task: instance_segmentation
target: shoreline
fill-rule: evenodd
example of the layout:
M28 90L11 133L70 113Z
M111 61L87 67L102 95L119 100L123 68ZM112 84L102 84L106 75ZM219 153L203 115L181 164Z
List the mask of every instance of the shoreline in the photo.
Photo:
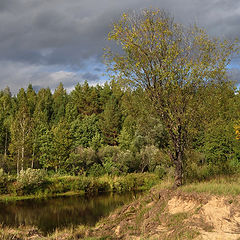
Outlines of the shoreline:
M21 188L20 192L14 191L10 192L0 195L0 202L6 202L23 200L30 199L38 199L65 196L82 195L80 196L89 195L93 195L101 193L121 193L135 191L144 191L149 189L162 181L156 174L144 173L135 173L117 177L115 176L104 176L96 178L90 177L85 177L63 176L56 178L52 178L46 179L46 182L41 185L33 186L28 184L25 188ZM9 187L6 183L5 189L9 189ZM15 183L11 183L13 187Z

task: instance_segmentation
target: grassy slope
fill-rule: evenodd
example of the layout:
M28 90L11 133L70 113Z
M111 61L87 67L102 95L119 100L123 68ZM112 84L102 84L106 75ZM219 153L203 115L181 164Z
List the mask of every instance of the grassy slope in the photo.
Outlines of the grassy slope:
M199 182L183 185L180 189L185 192L192 192L205 193L217 195L229 196L236 196L240 194L240 177L238 176L233 176L231 177L221 177L213 179L208 181L203 182Z

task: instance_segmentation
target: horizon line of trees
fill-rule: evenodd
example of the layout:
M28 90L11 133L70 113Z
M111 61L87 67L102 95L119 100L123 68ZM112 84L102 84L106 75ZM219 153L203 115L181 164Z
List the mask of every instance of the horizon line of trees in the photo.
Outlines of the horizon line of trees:
M105 173L118 175L133 172L143 172L147 171L156 172L161 176L171 171L173 166L169 157L169 137L164 125L157 116L143 89L139 88L131 89L122 88L117 82L113 81L102 86L89 86L87 82L76 85L73 91L67 93L61 82L52 94L49 88L42 88L37 92L33 89L31 83L25 91L22 87L16 96L12 96L9 87L0 92L0 166L5 172L17 174L23 169L32 168L38 168L76 175L85 173L97 176ZM204 118L203 124L193 128L191 148L189 148L185 169L185 176L195 179L206 178L215 174L222 174L240 170L240 149L239 142L235 135L235 127L239 120L240 96L231 85L227 84L222 89L211 87L205 87L201 93L209 95L208 101L203 104L201 117Z

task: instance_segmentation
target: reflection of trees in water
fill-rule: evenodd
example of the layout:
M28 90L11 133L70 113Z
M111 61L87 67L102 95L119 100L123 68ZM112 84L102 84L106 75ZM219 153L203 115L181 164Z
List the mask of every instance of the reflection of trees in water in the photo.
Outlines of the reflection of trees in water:
M46 232L52 231L55 227L65 227L71 225L84 224L93 225L102 217L107 215L118 206L130 201L134 197L134 193L121 194L121 195L110 193L112 194L104 194L96 196L86 197L78 196L62 197L47 199L28 200L18 201L14 203L0 204L0 222L11 226L28 225L32 225L36 226L43 231Z

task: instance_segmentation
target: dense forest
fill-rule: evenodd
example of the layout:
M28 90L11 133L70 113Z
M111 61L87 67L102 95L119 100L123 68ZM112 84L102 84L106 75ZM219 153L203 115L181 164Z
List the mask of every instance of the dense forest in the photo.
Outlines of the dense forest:
M0 155L0 168L9 173L18 173L23 169L31 168L44 169L65 174L98 176L106 174L113 175L119 175L134 172L155 172L161 177L172 172L173 165L169 157L169 136L164 126L156 115L154 108L147 98L144 90L140 88L125 88L113 81L103 85L91 86L87 83L76 85L74 90L68 94L61 83L52 94L50 88L43 88L36 92L30 84L26 90L20 89L16 96L12 95L8 87L0 92ZM191 143L188 148L184 168L187 179L205 179L217 174L230 174L240 171L240 149L238 137L238 126L240 103L240 96L231 83L227 81L220 87L207 86L199 92L199 97L205 95L207 100L201 103L201 113L197 118L202 120L192 122L191 130Z

